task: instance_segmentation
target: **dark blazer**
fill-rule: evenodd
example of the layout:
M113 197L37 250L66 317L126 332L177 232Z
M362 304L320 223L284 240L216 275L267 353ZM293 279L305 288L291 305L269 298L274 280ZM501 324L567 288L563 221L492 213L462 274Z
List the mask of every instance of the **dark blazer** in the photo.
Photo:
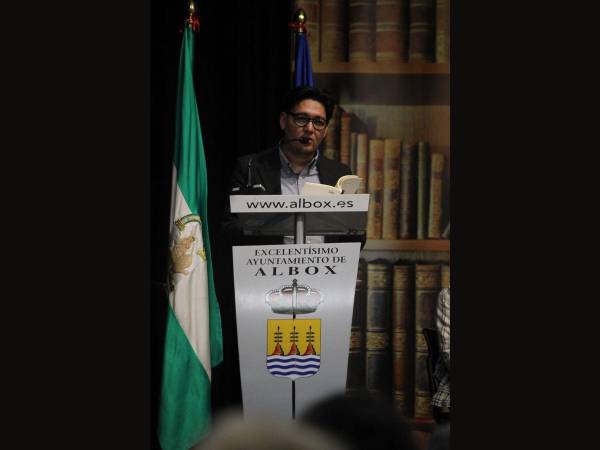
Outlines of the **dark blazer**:
M243 156L237 159L228 190L228 195L236 187L243 188L248 184L249 170L250 165L251 185L260 184L266 189L261 195L281 195L281 183L280 179L281 163L277 146L261 152ZM223 228L226 233L232 235L237 245L281 244L283 240L279 237L246 237L242 236L241 229L236 215L229 212L229 202L227 197L226 209L222 223ZM351 174L350 168L346 165L325 157L321 154L317 160L318 175L321 183L334 186L341 176ZM353 242L360 241L364 244L364 239L353 236L343 237L326 237L326 242Z
M253 185L258 183L263 185L266 190L263 195L281 195L281 189L280 175L281 165L278 148L278 146L258 153L243 156L237 159L229 188L229 193L235 187L245 187L248 181L248 165L251 159L251 181ZM346 165L325 157L321 154L317 160L317 167L320 183L334 186L341 176L351 174L350 168Z

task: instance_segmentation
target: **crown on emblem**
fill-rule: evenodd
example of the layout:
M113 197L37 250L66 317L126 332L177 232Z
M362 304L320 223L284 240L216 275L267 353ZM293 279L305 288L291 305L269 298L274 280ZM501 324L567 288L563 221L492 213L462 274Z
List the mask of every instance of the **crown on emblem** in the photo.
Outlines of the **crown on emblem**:
M315 312L319 304L323 302L323 297L319 290L312 289L307 285L299 285L297 279L293 279L292 285L285 285L270 291L266 295L266 302L271 308L273 313L284 314L305 314Z

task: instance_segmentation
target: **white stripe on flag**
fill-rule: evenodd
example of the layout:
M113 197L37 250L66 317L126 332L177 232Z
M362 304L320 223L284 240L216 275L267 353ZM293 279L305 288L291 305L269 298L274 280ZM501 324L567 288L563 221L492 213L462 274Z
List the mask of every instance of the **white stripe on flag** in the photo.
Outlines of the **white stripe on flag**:
M193 349L203 366L209 378L211 377L209 322L209 303L207 269L206 259L194 254L194 260L197 265L189 275L178 274L175 280L175 289L169 294L169 300L177 319ZM177 234L177 229L174 225L175 220L188 215L192 213L178 185L175 200L175 207L172 211L171 218L171 249ZM195 235L198 242L193 246L198 249L204 249L201 227ZM177 171L174 166L173 171L174 180L176 180ZM196 223L191 225L191 230L201 225Z

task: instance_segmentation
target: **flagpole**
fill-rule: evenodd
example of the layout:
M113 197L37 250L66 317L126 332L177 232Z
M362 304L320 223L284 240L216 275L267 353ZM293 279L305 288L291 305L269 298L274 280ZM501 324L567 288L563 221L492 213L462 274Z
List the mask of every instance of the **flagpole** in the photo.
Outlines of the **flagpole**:
M294 63L294 71L292 75L292 85L298 86L305 83L300 81L297 75L299 70L305 71L305 65L308 63L309 70L312 72L308 50L308 44L306 36L307 32L305 24L307 19L304 9L300 8L294 13L294 22L289 26L294 30L296 38L294 41L294 52L295 56ZM295 213L295 244L305 243L304 229L305 213ZM292 419L295 420L296 412L296 396L295 381L293 378L292 383ZM299 42L301 38L304 38L304 46ZM293 320L297 317L293 308ZM294 298L296 294L296 288L294 285ZM304 59L308 55L308 62ZM301 60L304 63L300 64ZM300 52L306 52L303 54ZM305 78L303 75L301 78Z
M222 361L223 345L220 312L214 284L208 222L208 176L193 78L194 44L194 32L198 31L199 25L194 1L189 1L189 14L185 15L181 41L176 99L172 172L170 227L169 302L165 332L163 365L158 423L158 436L161 448L167 450L189 449L205 438L209 433L212 419L211 398L212 369Z

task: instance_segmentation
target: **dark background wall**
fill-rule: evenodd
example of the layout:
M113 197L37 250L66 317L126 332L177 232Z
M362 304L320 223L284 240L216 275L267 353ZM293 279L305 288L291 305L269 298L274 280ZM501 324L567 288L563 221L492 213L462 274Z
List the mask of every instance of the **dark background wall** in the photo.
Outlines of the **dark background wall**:
M290 86L290 48L292 36L288 27L292 14L292 2L287 0L234 1L197 1L196 6L200 20L200 29L195 38L196 44L194 73L195 85L209 179L209 223L216 286L222 313L225 353L224 362L213 370L213 406L215 411L238 405L241 400L237 359L230 249L223 247L218 237L218 225L226 195L225 189L236 157L274 145L280 137L277 123L279 99ZM166 280L169 216L173 143L174 110L182 25L187 13L187 0L152 0L151 7L151 247L151 278L153 282L151 316L151 391L153 444L158 448L155 437L160 385L165 316L167 301L160 284Z

